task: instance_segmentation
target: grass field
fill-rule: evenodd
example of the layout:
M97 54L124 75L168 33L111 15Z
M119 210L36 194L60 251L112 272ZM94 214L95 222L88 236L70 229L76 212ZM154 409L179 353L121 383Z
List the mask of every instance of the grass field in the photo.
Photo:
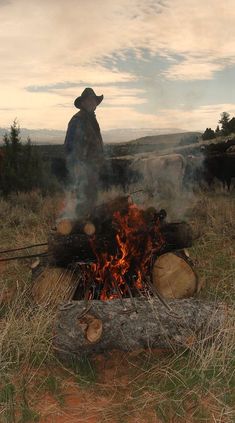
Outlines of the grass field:
M83 423L188 423L192 422L225 423L235 422L235 319L232 311L224 329L222 338L205 349L201 348L183 350L175 354L159 350L130 353L115 352L96 357L93 361L85 358L74 363L71 367L67 368L57 361L52 348L52 332L53 312L33 305L30 299L31 272L30 268L31 258L22 261L0 262L1 305L0 312L0 422ZM235 296L235 195L230 193L198 193L195 203L186 212L187 219L191 224L198 237L189 252L196 265L202 287L199 297L223 302L233 307ZM0 222L1 250L47 241L48 230L53 226L62 201L61 197L43 198L37 191L29 194L12 195L9 199L0 201ZM33 253L30 249L23 253ZM35 253L44 251L38 248Z

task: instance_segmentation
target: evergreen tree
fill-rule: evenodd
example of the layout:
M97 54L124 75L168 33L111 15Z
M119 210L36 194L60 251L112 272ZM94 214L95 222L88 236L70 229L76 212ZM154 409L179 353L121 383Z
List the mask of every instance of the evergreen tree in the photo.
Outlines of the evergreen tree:
M213 130L210 128L206 128L205 132L203 133L202 138L204 140L209 140L215 138L215 134L214 130Z
M13 191L17 192L20 191L29 191L35 188L43 188L43 183L45 182L43 164L41 159L32 145L30 137L24 145L21 141L20 134L20 127L16 119L11 126L9 133L4 134L3 140L4 144L2 148L2 158L0 178L0 189L4 195L6 195Z
M220 125L221 123L222 134L224 135L228 135L230 132L229 128L230 114L226 112L222 112L224 113L221 113L221 117L219 121Z

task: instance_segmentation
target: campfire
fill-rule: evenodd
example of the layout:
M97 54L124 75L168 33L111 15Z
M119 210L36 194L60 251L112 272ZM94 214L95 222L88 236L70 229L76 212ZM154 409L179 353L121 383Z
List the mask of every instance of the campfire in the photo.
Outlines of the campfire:
M130 196L122 196L97 207L92 214L82 219L74 220L62 219L58 222L56 230L49 236L49 250L51 254L51 263L55 266L61 266L70 270L77 275L77 286L73 296L73 300L108 300L139 297L143 296L148 297L156 295L156 287L153 280L153 267L158 257L165 253L191 246L192 242L192 235L190 226L186 222L170 223L166 222L166 210L157 211L153 206L145 209L134 204Z
M138 293L143 294L149 292L149 270L153 261L154 256L159 253L165 243L160 230L160 220L158 215L154 213L147 225L145 213L134 204L130 204L128 208L123 212L118 211L114 212L112 222L112 228L115 232L112 245L106 247L106 251L99 250L99 234L95 234L90 237L90 244L96 258L95 262L91 264L89 273L84 275L84 289L85 297L91 299L111 300L117 298L136 296Z
M50 234L48 240L48 258L46 263L42 263L33 269L33 283L32 292L35 302L44 306L57 308L57 316L54 329L54 347L62 359L74 355L97 353L113 349L128 350L153 347L169 347L169 341L173 345L187 345L188 340L192 341L192 333L196 332L200 333L204 324L213 312L213 306L188 299L197 292L197 277L192 265L183 248L192 246L192 229L186 222L168 222L166 210L159 211L152 207L148 208L138 207L129 196L122 196L96 207L89 216L78 219L61 218ZM220 322L213 317L213 327L217 328ZM176 303L177 298L186 298L183 303Z

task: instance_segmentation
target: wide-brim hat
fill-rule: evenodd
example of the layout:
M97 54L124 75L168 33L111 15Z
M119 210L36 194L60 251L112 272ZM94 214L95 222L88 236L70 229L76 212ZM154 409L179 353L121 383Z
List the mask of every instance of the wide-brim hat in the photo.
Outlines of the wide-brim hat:
M85 88L81 95L82 96L77 97L74 102L75 107L80 109L81 107L82 100L83 100L88 97L94 97L96 99L97 103L97 105L99 105L103 99L103 95L97 96L92 88Z

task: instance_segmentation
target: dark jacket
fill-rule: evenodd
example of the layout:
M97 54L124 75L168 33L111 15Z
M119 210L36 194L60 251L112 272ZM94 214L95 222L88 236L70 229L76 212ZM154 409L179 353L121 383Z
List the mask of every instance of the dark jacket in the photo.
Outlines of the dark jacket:
M64 144L65 148L66 157L71 161L75 162L80 161L86 164L95 164L103 160L104 153L103 152L103 142L101 134L99 125L96 119L95 113L93 112L90 113L84 110L80 110L79 112L75 114L69 122Z

